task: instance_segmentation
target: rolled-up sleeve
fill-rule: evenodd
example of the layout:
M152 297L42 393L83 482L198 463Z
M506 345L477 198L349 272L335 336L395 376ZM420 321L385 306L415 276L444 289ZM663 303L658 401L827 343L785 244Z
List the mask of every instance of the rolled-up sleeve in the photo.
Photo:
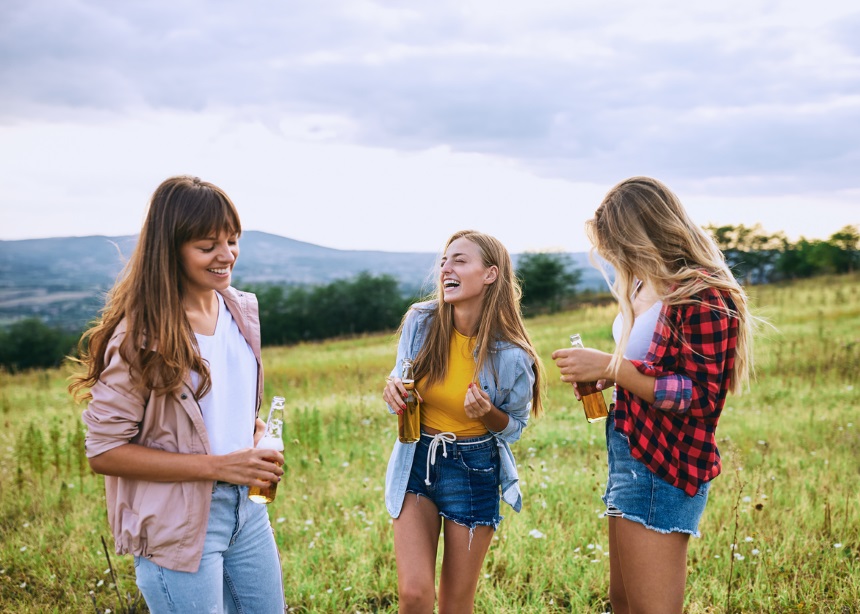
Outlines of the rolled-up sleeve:
M412 341L415 335L418 324L420 318L418 309L413 305L408 312L405 318L398 343L397 354L395 363L390 373L390 377L400 377L400 370L403 358L415 358L411 353ZM391 414L397 413L390 406L385 404Z
M732 336L735 332L731 325L731 316L725 312L725 306L717 303L719 296L715 294L707 296L703 301L683 306L675 323L681 334L682 342L663 368L645 361L631 361L641 373L655 378L654 390L655 400L650 407L672 413L685 413L697 417L708 417L718 405L717 400L723 388L723 378L727 376L726 362L729 354Z
M98 381L91 390L92 399L82 414L82 418L87 427L85 442L87 457L92 458L119 446L129 443L138 434L145 408L145 400L135 389L130 379L128 363L120 356L118 340L112 340L106 355L106 366Z
M521 436L523 429L527 426L533 401L533 389L535 378L531 358L524 352L520 351L520 356L516 366L517 374L510 392L504 402L497 408L509 415L508 425L501 431L492 433L498 438L510 444L517 442Z

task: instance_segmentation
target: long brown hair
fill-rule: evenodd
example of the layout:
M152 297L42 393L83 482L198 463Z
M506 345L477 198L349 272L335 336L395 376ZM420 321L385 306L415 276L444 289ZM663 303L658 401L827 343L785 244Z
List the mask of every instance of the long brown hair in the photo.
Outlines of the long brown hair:
M586 222L586 231L597 253L611 264L616 272L611 291L618 301L624 322L621 336L609 368L618 372L634 321L632 298L637 280L647 283L655 290L665 304L676 305L697 302L696 295L707 288L713 288L731 300L724 301L723 312L738 319L738 333L734 365L731 375L731 390L738 393L748 381L752 365L752 332L754 320L749 311L746 294L731 272L722 253L713 238L691 220L677 196L659 181L646 177L634 177L623 181L609 191L592 219Z
M455 233L448 239L442 251L443 255L454 241L463 238L473 243L479 248L484 267L497 266L498 272L497 279L486 287L477 331L476 346L477 351L475 377L488 362L489 353L494 351L496 342L509 342L523 349L534 361L533 371L535 376L533 389L532 412L536 416L542 413L541 387L542 383L542 364L524 326L520 304L522 293L520 285L515 275L510 256L503 244L494 237L472 230L464 230ZM447 373L450 341L453 330L453 306L444 302L441 280L437 275L436 290L430 298L436 301L435 313L430 317L426 340L415 359L415 380L427 377L428 383L437 383L443 380Z
M238 236L242 231L235 205L219 187L195 177L177 175L162 182L153 194L137 244L122 273L108 295L105 307L96 321L83 335L79 343L79 361L87 371L73 375L69 390L78 400L92 398L89 390L98 380L105 367L105 351L120 322L125 321L126 331L119 351L128 365L133 382L142 389L161 394L178 389L191 370L201 375L196 394L198 398L206 394L211 385L208 367L199 355L196 340L183 308L183 276L179 251L184 243L224 232Z

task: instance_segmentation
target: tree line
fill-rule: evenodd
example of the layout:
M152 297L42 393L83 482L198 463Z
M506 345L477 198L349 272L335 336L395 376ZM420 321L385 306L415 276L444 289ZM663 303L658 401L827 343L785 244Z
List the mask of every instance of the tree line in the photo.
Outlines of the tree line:
M355 277L317 286L291 286L276 284L242 285L242 289L257 294L259 305L263 345L284 345L395 329L409 305L420 297L404 291L394 277L387 275L374 275L364 272ZM706 226L718 243L735 275L746 285L822 275L853 272L860 268L860 233L857 226L845 226L826 240L807 240L789 241L783 233L768 234L759 226ZM533 252L520 255L516 273L523 286L523 312L529 316L573 307L581 296L576 289L582 275L566 253ZM71 332L47 325L37 318L28 318L14 323L0 333L0 366L12 371L57 366L75 351L81 331Z
M860 262L860 233L857 225L848 225L833 234L826 240L809 240L802 238L792 243L782 232L768 233L759 225L750 226L738 225L714 226L705 227L715 239L736 277L748 285L811 277L824 274L839 274L856 271Z

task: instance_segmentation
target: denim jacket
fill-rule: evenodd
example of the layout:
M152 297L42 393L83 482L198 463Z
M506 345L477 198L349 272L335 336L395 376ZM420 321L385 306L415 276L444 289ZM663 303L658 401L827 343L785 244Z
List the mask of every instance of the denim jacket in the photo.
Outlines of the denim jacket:
M522 497L518 482L517 466L509 445L518 441L528 421L532 403L532 391L535 379L533 368L534 362L527 352L512 343L499 341L488 357L492 364L486 364L479 375L479 381L482 388L489 396L495 407L508 414L510 420L504 430L498 432L490 431L496 440L500 455L500 475L502 499L518 513L522 507ZM403 444L396 440L390 457L386 474L385 497L386 506L390 515L396 519L400 514L414 457L416 444ZM392 376L399 376L399 368L404 358L415 358L426 338L430 318L435 314L436 301L414 304L407 315L399 342L395 367L392 371Z

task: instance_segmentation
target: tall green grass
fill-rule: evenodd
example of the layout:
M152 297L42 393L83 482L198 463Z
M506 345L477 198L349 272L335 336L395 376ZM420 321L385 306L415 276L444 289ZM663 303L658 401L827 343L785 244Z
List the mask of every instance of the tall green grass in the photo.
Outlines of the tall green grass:
M860 276L852 275L750 289L757 313L772 322L756 338L757 378L745 394L729 398L717 433L725 469L713 484L699 539L690 540L686 612L860 612L860 410ZM287 477L269 511L282 559L287 600L294 612L396 612L396 579L390 522L383 500L384 471L397 426L380 400L384 380L394 361L396 338L386 335L266 350L266 396L283 395L287 400ZM65 393L66 370L0 376L0 612L117 612L136 591L131 557L112 557L120 583L114 587L100 540L109 537L101 477L91 474L83 454L80 410ZM478 612L608 612L608 545L600 498L606 481L603 426L587 424L568 386L561 383L549 356L554 348L566 346L569 333L580 332L588 345L610 351L613 306L595 307L530 320L526 323L547 368L547 415L531 423L517 447L525 506L520 515L503 506L504 519L487 557L477 597Z

